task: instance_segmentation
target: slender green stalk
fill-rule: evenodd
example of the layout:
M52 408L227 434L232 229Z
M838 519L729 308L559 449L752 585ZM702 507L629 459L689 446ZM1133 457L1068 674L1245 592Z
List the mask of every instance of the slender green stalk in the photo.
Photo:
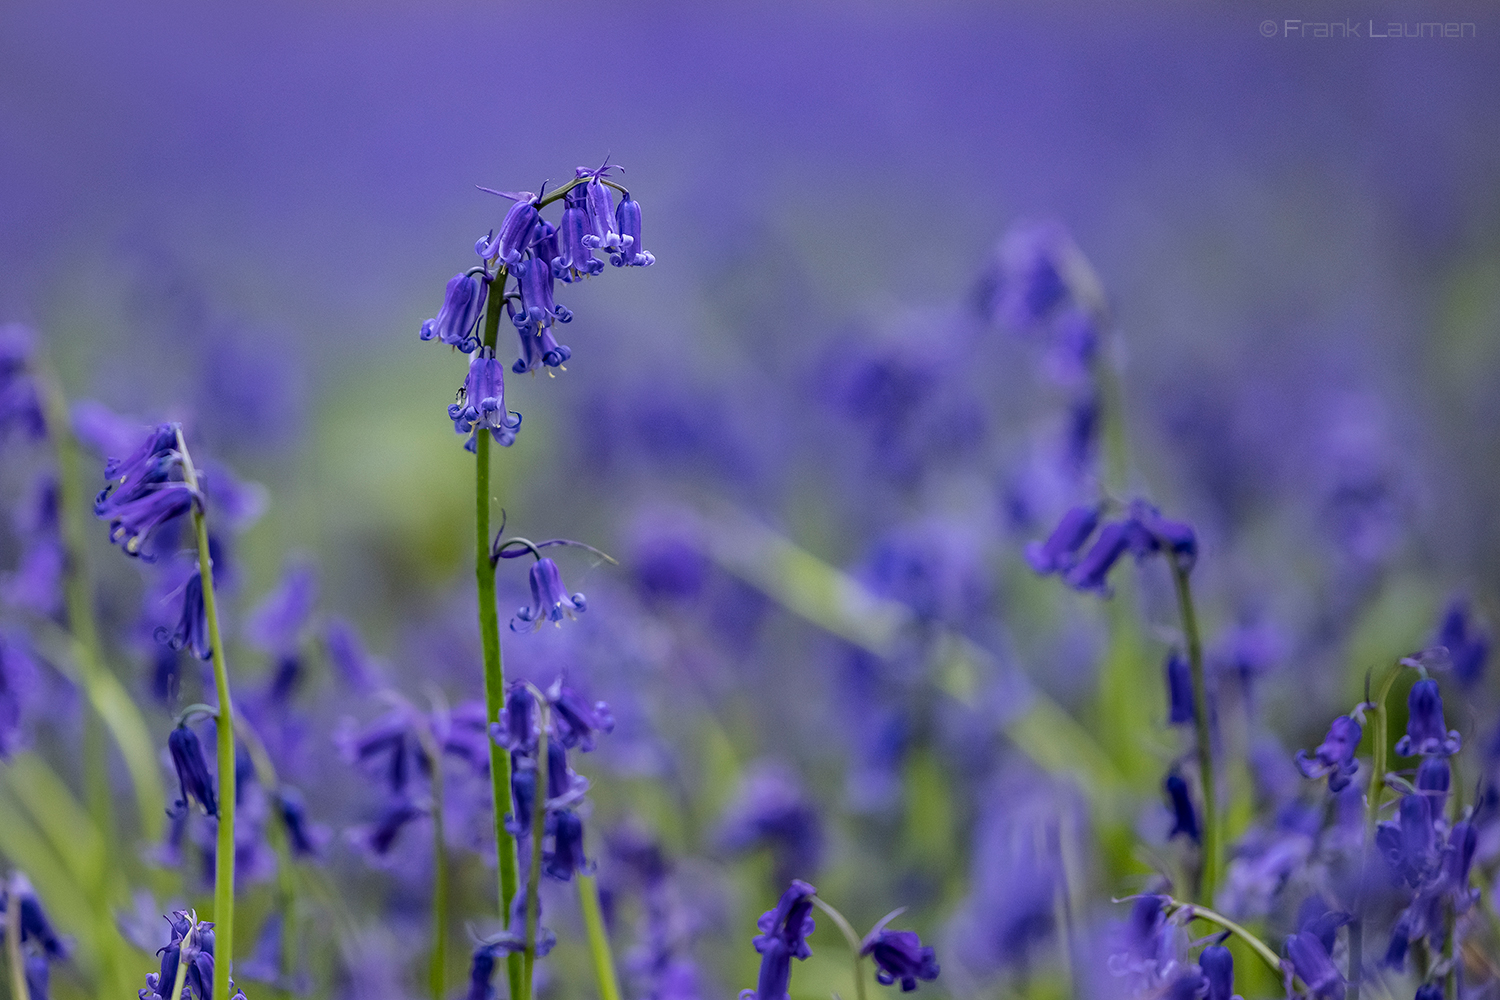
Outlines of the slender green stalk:
M1184 903L1167 896L1167 910L1169 914L1178 910L1185 910L1189 919L1200 919L1224 928L1247 943L1277 977L1283 975L1283 963L1273 950L1258 937L1241 925L1209 908L1190 903ZM1294 977L1294 983L1301 983L1300 979Z
M29 1000L21 942L20 914L21 910L18 887L19 880L13 874L9 882L6 915L6 947L10 976L11 991L13 1000Z
M854 979L856 1000L866 1000L866 991L862 960L862 943L859 936L841 913L815 894L812 898L813 903L830 916L845 938L852 952L853 964L852 968Z
M505 684L495 590L495 569L490 557L490 435L481 431L476 434L476 482L475 501L476 523L475 573L477 586L479 622L484 664L484 686L487 720L499 719L503 706ZM510 800L511 763L509 753L493 741L488 740L499 887L499 915L502 922L508 923L519 880L515 840L505 826L504 820ZM492 350L496 345L507 275L502 268L490 285L484 321L483 346ZM523 957L513 953L507 957L507 973L511 1000L521 997L524 967Z
M1206 689L1201 640L1187 570L1168 552L1168 558L1179 604L1193 687L1194 717L1198 761L1204 801L1202 862L1198 898L1212 903L1218 879L1222 849L1212 750L1208 696Z
M214 912L215 938L215 963L213 995L228 998L234 939L234 917L236 762L234 719L226 661L217 610L210 549L205 517L200 505L195 503L192 516L198 550L199 570L211 649L218 706L217 723L217 758L219 785L219 812L215 864ZM197 492L201 488L180 428L177 433L177 442L182 458L186 482Z
M531 849L528 879L526 888L523 991L519 1000L530 1000L532 993L539 911L539 888L542 864L548 789L548 732L550 721L546 699L538 697L541 719L537 756L537 765L531 822Z
M579 897L591 953L600 991L600 1000L620 1000L620 989L601 909L597 880L591 875L579 874L578 879Z
M196 922L180 943L179 958L172 988L172 993L168 995L172 1000L178 1000L182 996L187 971L189 964L182 952L186 951L189 943L189 938L196 937Z

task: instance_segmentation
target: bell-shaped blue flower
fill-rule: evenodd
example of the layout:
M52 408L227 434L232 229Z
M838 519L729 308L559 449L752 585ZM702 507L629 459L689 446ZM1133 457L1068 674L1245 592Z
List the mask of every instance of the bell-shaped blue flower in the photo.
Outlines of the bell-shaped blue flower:
M1346 982L1333 963L1323 943L1317 935L1306 930L1288 938L1286 944L1287 956L1296 973L1307 986L1312 996L1324 1000L1343 1000L1346 989Z
M183 605L181 615L175 630L170 631L164 626L157 627L154 634L155 639L177 652L185 648L199 659L206 661L211 659L212 653L202 584L201 573L194 572L183 585Z
M1349 716L1340 716L1334 720L1324 741L1315 750L1311 760L1304 751L1299 750L1296 756L1296 764L1305 778L1318 778L1327 775L1330 792L1338 792L1348 785L1351 777L1359 769L1355 754L1362 737L1362 726Z
M605 264L594 256L588 239L594 234L587 206L586 184L573 187L564 197L565 207L557 232L559 254L551 262L554 275L567 283L583 277L600 274Z
M1436 831L1430 804L1427 795L1405 795L1400 802L1397 822L1383 822L1376 829L1376 844L1386 859L1393 877L1414 887L1420 885L1428 876L1438 861L1435 842Z
M1130 546L1130 539L1125 522L1113 522L1105 525L1085 555L1066 573L1065 580L1070 587L1079 590L1092 590L1107 596L1110 591L1107 580L1109 572Z
M179 780L180 797L168 814L177 813L187 810L191 801L197 801L208 816L218 816L217 801L212 781L201 743L195 732L185 726L179 726L170 733L168 739L169 752Z
M120 481L106 487L95 499L95 515L108 522L110 542L119 545L127 555L151 559L142 555L142 548L153 531L191 511L195 503L201 503L200 495L180 479L181 457L176 449L178 424L162 424L154 428L133 454L124 460L108 459L104 473L107 479Z
M1174 773L1165 778L1164 786L1174 818L1173 826L1169 834L1169 839L1184 834L1195 843L1201 843L1201 826L1186 781L1179 775Z
M493 350L481 347L474 352L468 375L448 411L449 417L454 423L456 433L469 435L464 448L472 453L475 449L475 435L487 430L502 447L513 443L521 423L521 414L506 410L504 390L503 367L495 358Z
M1169 705L1169 723L1173 725L1188 724L1193 722L1195 717L1194 695L1190 667L1187 660L1174 648L1169 653L1164 665Z
M522 682L512 682L509 686L499 720L490 725L491 735L495 742L509 751L526 754L534 752L538 741L538 726L535 700L528 687Z
M577 748L584 752L592 751L595 746L595 733L612 733L615 721L607 703L602 701L590 703L574 689L566 685L559 677L546 692L560 744L568 749Z
M805 937L814 930L812 898L817 890L808 883L794 879L775 907L760 917L757 926L761 933L752 942L762 959L757 988L741 992L741 1000L784 1000L788 995L792 959L806 960L812 954Z
M457 275L448 282L443 303L436 317L425 321L420 329L420 339L424 341L436 339L469 354L480 345L475 331L483 312L489 284L478 274L464 272Z
M1233 1000L1233 958L1229 950L1222 945L1212 945L1205 948L1199 957L1199 966L1207 982L1207 1000Z
M520 632L540 628L544 621L550 621L559 626L564 617L571 618L587 609L584 595L580 593L569 595L562 582L559 569L553 560L542 556L535 562L530 571L530 584L532 595L532 606L520 608L510 624L512 631ZM518 621L529 628L518 627Z
M893 931L886 928L884 920L863 939L860 955L871 957L876 966L877 981L884 985L900 984L903 993L917 989L917 980L934 981L940 972L933 947L923 945L914 931Z
M1459 732L1446 730L1441 694L1435 680L1427 678L1418 681L1412 688L1408 698L1408 720L1406 734L1395 744L1395 752L1401 756L1428 755L1451 755L1457 753L1462 745Z
M501 192L484 189L514 202L501 224L499 235L492 234L476 243L475 250L480 257L487 260L496 259L502 265L510 266L519 263L532 242L534 233L540 221L540 215L536 206L537 196L531 192Z
M616 226L620 236L620 245L610 256L611 264L616 267L631 266L642 267L654 264L655 257L644 249L642 241L642 219L640 205L626 192L615 211Z
M1447 648L1454 671L1463 685L1472 685L1482 677L1489 651L1490 639L1472 620L1468 602L1460 597L1452 600L1448 606L1436 638L1436 643Z
M570 881L574 872L587 873L591 867L584 854L583 845L584 828L581 819L571 810L564 809L550 811L547 817L547 832L552 836L552 848L544 855L544 871L548 876L564 881Z
M1451 769L1445 757L1426 757L1418 767L1415 784L1418 791L1428 798L1431 814L1436 821L1445 815L1447 798L1451 784Z
M1057 526L1044 542L1030 542L1025 549L1025 558L1034 571L1043 575L1054 573L1067 573L1077 561L1077 553L1098 525L1098 511L1096 507L1081 506L1072 508L1065 513Z

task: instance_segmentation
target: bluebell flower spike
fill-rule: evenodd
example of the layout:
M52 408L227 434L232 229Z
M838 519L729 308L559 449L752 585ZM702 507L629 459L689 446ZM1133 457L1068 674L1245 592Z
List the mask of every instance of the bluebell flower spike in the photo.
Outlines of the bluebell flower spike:
M805 938L815 927L812 911L816 888L800 879L794 879L775 907L760 917L756 925L761 932L754 940L754 947L762 957L757 989L742 991L740 1000L784 1000L788 997L792 959L804 960L812 954Z

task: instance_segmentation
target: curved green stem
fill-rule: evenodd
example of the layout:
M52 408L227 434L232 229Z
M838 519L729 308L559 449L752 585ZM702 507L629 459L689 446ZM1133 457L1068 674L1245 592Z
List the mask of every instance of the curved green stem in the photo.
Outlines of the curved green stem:
M228 998L234 939L234 916L236 765L234 718L224 649L217 611L212 562L205 517L200 504L195 503L192 512L205 612L208 627L219 710L217 720L217 760L219 783L219 815L215 862L214 914L215 936L215 964L213 992L216 997ZM176 437L187 484L201 496L200 484L180 428Z
M600 1000L620 1000L620 987L602 914L597 881L593 875L579 874L578 879L579 896L592 958L600 990Z
M13 1000L29 1000L21 942L21 909L18 892L16 888L18 881L13 874L7 887L6 930L5 940Z
M1194 718L1198 761L1204 801L1202 867L1198 897L1211 903L1217 885L1222 849L1212 750L1208 696L1206 689L1201 640L1187 571L1169 552L1168 556L1178 600L1187 650L1193 688Z
M475 509L476 513L475 571L484 669L484 687L487 721L499 719L503 706L505 685L495 589L495 568L490 558L490 435L481 430L476 435ZM502 923L508 923L519 880L515 841L503 822L510 802L511 763L509 753L492 740L488 740L499 888L499 915ZM495 349L507 275L502 268L490 285L484 320L483 347ZM507 973L511 1000L522 997L523 957L514 953L507 956Z
M1200 919L1224 928L1245 942L1277 976L1283 975L1283 963L1279 956L1257 936L1236 922L1208 908L1191 903L1185 903L1168 896L1166 907L1168 914L1180 910L1185 911L1188 919ZM1294 977L1294 981L1300 984L1301 980Z
M865 978L863 972L861 939L847 920L838 910L825 902L815 894L812 898L814 904L830 916L845 938L852 952L856 1000L866 1000Z

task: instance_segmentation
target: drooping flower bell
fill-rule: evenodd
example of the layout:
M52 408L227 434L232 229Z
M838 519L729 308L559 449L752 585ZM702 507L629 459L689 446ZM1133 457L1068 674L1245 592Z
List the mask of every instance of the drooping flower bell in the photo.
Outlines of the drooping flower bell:
M1070 571L1077 560L1077 553L1096 528L1099 518L1097 507L1080 506L1072 508L1065 513L1057 526L1044 542L1029 542L1025 549L1025 558L1033 570L1039 574L1064 573Z
M621 241L619 248L610 255L611 264L616 267L631 266L642 267L654 264L654 255L644 250L642 242L642 220L640 204L627 193L622 195L622 199L615 211L615 218Z
M205 757L201 742L195 732L184 725L174 729L168 736L168 748L180 784L180 797L169 811L169 815L180 814L188 810L190 802L197 801L207 816L218 816L217 801L210 772Z
M861 956L870 956L877 967L877 981L884 985L900 984L903 993L917 989L917 980L934 981L940 972L933 947L923 945L915 931L893 931L884 926L891 917L886 917L863 940L860 952Z
M1188 661L1174 648L1169 653L1164 666L1168 691L1169 711L1168 724L1176 725L1192 723L1195 718L1194 690Z
M620 247L623 242L618 230L610 189L603 181L615 167L607 162L598 169L578 167L575 175L580 179L588 178L583 185L591 233L583 239L591 249L604 249L612 251Z
M480 344L475 331L483 313L489 285L480 274L465 272L455 276L448 282L443 303L437 315L421 324L420 339L424 341L436 339L465 353L472 353Z
M1199 957L1199 964L1207 983L1207 1000L1233 1000L1233 958L1229 950L1220 943L1205 948Z
M607 702L597 701L591 704L574 689L564 684L560 676L546 692L558 741L565 749L577 748L586 753L595 748L595 733L612 733L615 721Z
M1428 678L1416 682L1408 697L1408 720L1406 734L1395 745L1395 752L1401 756L1428 755L1453 755L1461 749L1461 738L1459 732L1446 730L1441 694L1435 680Z
M1085 555L1066 572L1064 579L1069 586L1077 590L1092 590L1107 596L1110 591L1108 584L1108 573L1129 548L1131 541L1125 523L1111 522L1103 527Z
M182 612L175 630L170 630L165 626L159 626L153 635L157 641L177 652L185 648L199 659L206 661L212 659L212 652L202 585L201 572L194 572L183 586L183 603Z
M1362 736L1362 726L1349 716L1340 716L1334 720L1324 741L1314 750L1313 759L1309 759L1305 751L1299 750L1296 756L1296 763L1303 776L1310 779L1327 776L1329 790L1336 793L1345 788L1359 767L1355 755Z
M551 263L554 275L566 282L576 281L582 277L596 275L602 272L605 263L593 256L593 249L589 244L589 238L594 235L593 226L588 211L586 185L581 184L574 187L564 195L565 207L557 232L559 254Z
M531 192L503 192L482 188L488 192L514 201L502 222L498 236L492 233L475 244L476 253L485 260L496 259L499 263L508 267L519 263L532 242L533 235L540 222L540 215L536 206L537 196Z
M1287 956L1296 973L1306 984L1312 996L1324 1000L1343 1000L1346 990L1346 982L1333 963L1325 946L1316 934L1307 931L1303 931L1288 938L1286 942Z
M1452 600L1448 606L1436 638L1437 644L1447 648L1453 668L1459 679L1466 686L1474 684L1482 675L1489 652L1490 638L1473 622L1468 602L1461 597Z
M816 888L795 878L775 907L760 917L757 926L761 933L754 940L755 949L763 957L756 990L743 990L739 1000L784 1000L788 997L792 958L804 960L812 954L805 938L815 927L812 911Z
M1432 817L1436 820L1445 815L1447 799L1451 784L1451 770L1446 757L1426 757L1418 767L1415 784L1418 791L1428 798Z
M519 608L509 627L516 632L539 629L545 620L559 625L564 617L573 618L575 614L586 610L586 599L582 593L568 594L561 579L560 572L555 562L549 558L541 557L536 560L530 571L530 584L532 595L532 606ZM518 627L518 621L529 628Z
M468 375L448 410L449 417L454 423L456 433L470 435L464 446L470 452L476 451L476 435L488 430L499 445L507 447L513 443L522 420L521 415L505 408L503 366L496 360L492 349L480 347L474 352Z
M1169 834L1169 839L1181 834L1187 836L1193 843L1201 843L1202 832L1198 817L1186 781L1179 775L1174 773L1165 778L1164 786L1173 815L1173 826Z

